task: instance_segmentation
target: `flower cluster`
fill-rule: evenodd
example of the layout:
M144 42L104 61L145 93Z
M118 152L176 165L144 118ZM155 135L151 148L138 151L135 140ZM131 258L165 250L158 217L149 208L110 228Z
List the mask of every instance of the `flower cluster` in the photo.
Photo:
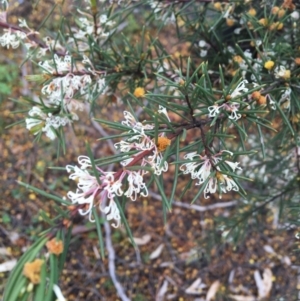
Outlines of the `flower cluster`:
M238 85L232 92L228 95L229 101L224 103L221 105L216 104L207 108L209 112L208 117L213 117L217 116L220 112L221 108L222 109L226 111L231 115L229 115L229 119L231 119L235 121L241 118L241 114L237 112L240 106L240 103L233 101L237 99L244 94L248 92L249 89L245 85L249 82L246 80L242 80Z
M2 47L6 47L8 50L11 46L14 49L18 48L22 40L26 39L27 35L24 32L20 31L14 31L10 28L6 30L4 30L5 32L0 38L0 43Z
M228 153L232 156L233 155L230 151L224 150L216 154L208 156L208 155L201 156L195 152L189 153L183 158L192 162L185 163L180 166L180 170L183 171L183 174L191 174L191 179L197 179L196 185L205 185L204 192L204 197L208 198L210 194L215 193L218 189L221 199L222 194L232 190L234 191L238 191L239 187L233 179L227 175L223 173L218 165L222 163L229 167L231 171L235 172L236 169L241 170L238 162L233 162L226 160L222 158L223 153Z
M25 119L26 127L32 134L36 135L41 132L45 132L47 137L53 140L58 136L56 130L61 127L65 126L69 124L74 120L77 120L78 118L76 114L73 114L71 117L54 115L51 113L47 113L43 112L41 108L35 106L28 112L29 117Z
M121 123L131 129L127 133L132 135L128 139L115 144L116 148L125 153L135 149L138 153L131 156L127 156L121 163L124 167L117 172L107 172L97 167L99 174L98 178L90 173L92 166L91 160L87 157L83 156L78 157L79 167L70 165L66 166L67 172L72 172L69 178L77 181L77 188L76 192L69 191L67 195L72 203L84 206L78 210L81 215L89 214L89 218L92 222L92 208L98 204L101 211L105 213L108 220L115 220L114 227L118 227L121 219L119 210L115 200L116 197L125 196L133 201L139 196L145 197L148 196L148 190L143 178L147 171L141 167L149 166L153 168L153 173L159 175L163 172L166 172L168 168L167 162L163 162L163 158L161 154L170 143L169 139L159 135L157 143L147 135L145 131L154 129L154 125L148 124L145 125L135 120L131 113L124 111L125 120ZM136 171L125 168L138 162L140 162L141 169ZM160 106L159 112L166 115L166 110ZM122 187L126 178L126 190Z
M72 28L73 36L68 39L68 43L75 46L79 48L80 51L85 51L90 49L90 45L87 42L87 36L91 36L99 41L100 40L104 40L108 37L110 33L109 29L116 23L108 19L107 15L102 14L96 21L97 22L95 25L92 15L85 12L77 11L85 16L78 19L78 23L80 24L80 28ZM74 42L76 38L76 43Z
M154 125L148 124L144 125L141 123L136 121L132 114L126 111L124 113L125 121L121 122L132 130L128 132L133 134L127 140L123 140L115 144L115 147L122 152L126 153L132 150L136 150L140 152L148 151L152 152L148 155L143 157L141 162L141 166L151 166L154 172L154 174L159 175L163 172L166 172L168 168L168 164L165 160L163 163L163 157L158 147L159 144L162 144L162 140L168 139L166 137L160 136L158 137L157 146L154 140L148 136L145 132L145 130L150 130L154 129ZM134 159L134 157L128 157L120 163L125 166L132 162ZM161 105L158 112L164 114L168 117L165 109ZM135 156L137 156L141 153L139 153ZM147 173L144 170L143 173Z
M88 101L91 95L105 93L105 79L99 74L92 69L93 67L89 59L84 55L81 63L88 65L87 69L83 68L76 72L72 70L78 68L73 65L71 56L67 54L60 58L56 53L51 60L40 61L39 65L43 70L47 78L50 78L41 89L41 93L48 98L42 102L41 107L34 106L28 113L30 117L25 119L27 128L35 134L41 131L46 133L47 137L54 140L57 136L53 130L71 123L79 118L74 111L83 110L84 101ZM45 111L55 112L55 116L51 113L46 114Z
M161 20L165 23L163 24L174 24L176 21L176 17L173 11L171 10L170 9L170 4L168 3L164 3L160 1L152 0L148 0L149 5L150 5L153 10L153 11L156 16L156 18Z

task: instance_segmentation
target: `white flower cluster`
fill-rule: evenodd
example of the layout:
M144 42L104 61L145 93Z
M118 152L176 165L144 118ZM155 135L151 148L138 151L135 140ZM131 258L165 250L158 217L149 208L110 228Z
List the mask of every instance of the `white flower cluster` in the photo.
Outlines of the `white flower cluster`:
M114 220L117 222L112 226L118 227L121 220L119 210L114 198L123 195L134 201L140 196L144 197L148 196L148 190L143 178L147 172L142 168L137 171L130 170L125 168L131 163L138 163L142 166L150 165L153 169L155 174L160 175L162 171L167 171L168 167L167 162L162 162L163 158L157 147L152 139L146 135L145 131L153 129L154 125L147 124L145 125L135 120L131 113L124 111L125 120L121 123L130 128L129 132L134 134L126 140L115 144L116 148L120 149L120 151L126 153L134 149L140 151L136 154L127 158L120 163L125 167L117 172L106 172L96 167L100 173L98 182L96 177L88 173L92 165L90 159L84 156L77 157L80 167L67 165L66 168L68 172L72 172L69 178L73 180L77 181L77 188L76 192L69 191L67 195L70 200L75 204L83 205L85 207L78 211L83 215L88 214L92 222L92 208L98 203L101 211L106 214L108 220ZM168 119L166 108L160 107L158 113L165 114ZM123 190L123 183L126 178L126 191ZM108 205L105 204L108 200Z
M68 117L55 116L50 113L47 114L42 111L39 107L35 106L28 113L30 117L25 119L26 124L26 128L32 133L35 135L39 133L40 132L45 132L47 137L53 140L55 139L57 135L55 130L59 128L60 127L65 126L78 118L77 115L73 115L71 119Z
M200 185L205 184L204 193L204 197L208 198L210 194L214 193L218 190L220 194L220 198L222 197L222 193L225 193L232 190L234 191L238 191L239 187L233 179L227 175L222 173L221 169L218 165L221 161L225 163L233 172L237 169L241 170L238 162L233 162L222 159L222 155L225 151L231 155L233 154L230 151L224 150L214 155L208 156L207 155L203 156L200 155L195 152L189 153L185 155L184 159L191 161L180 166L180 170L183 171L183 174L191 174L191 179L197 179L198 181L195 185Z
M204 40L200 40L198 44L198 45L200 49L200 57L206 57L206 56L208 52L211 47L210 44L209 44Z
M163 21L165 25L166 24L174 24L176 23L176 19L175 15L173 11L170 14L170 8L169 10L170 4L168 3L164 3L160 1L152 0L148 0L148 4L150 5L154 12L156 16L156 19L159 19Z
M127 126L131 129L128 133L135 133L127 139L119 142L114 146L122 152L126 153L132 150L137 150L141 152L146 151L150 151L150 154L142 158L141 166L150 166L154 169L154 174L159 175L163 172L166 172L168 169L168 164L165 160L163 163L163 157L161 153L155 144L155 141L148 136L144 131L154 129L154 125L146 124L145 126L141 123L136 121L132 114L127 111L124 112L125 121L122 122L122 124ZM121 162L124 167L134 160L134 156L129 158L127 158ZM159 105L158 113L165 114L168 119L166 109ZM148 172L143 171L143 175Z
M55 132L51 129L60 127L69 124L74 120L78 120L78 116L74 111L79 110L83 111L83 102L89 99L90 95L94 93L105 93L105 79L100 76L89 67L88 72L84 69L74 74L71 56L67 54L63 57L59 57L56 53L51 60L41 61L39 64L46 74L49 74L50 79L41 89L42 94L46 96L47 100L44 103L45 108L41 109L35 106L29 113L30 118L25 119L28 129L36 134L40 131L46 132L46 134L50 139L54 139L56 137ZM49 116L42 111L49 110L64 112L53 116ZM91 65L90 61L85 55L82 62ZM45 122L45 126L41 127L36 125L40 125ZM81 100L74 99L75 96L80 98Z
M93 222L92 215L92 208L98 203L100 210L106 214L108 220L116 220L118 224L113 224L113 226L118 227L120 223L120 214L117 206L114 200L114 195L113 191L118 191L118 182L114 180L114 172L105 172L98 168L99 172L103 175L99 176L100 183L98 183L97 178L89 173L92 166L90 159L84 156L79 156L78 160L80 167L68 165L66 167L67 172L72 172L69 177L71 179L77 182L77 188L75 193L70 190L67 194L68 198L73 202L71 203L82 205L82 208L79 209L79 214L84 215L89 214L90 221ZM106 205L107 198L110 204Z
M94 21L91 15L84 13L79 10L77 11L85 16L78 19L81 28L72 28L73 33L75 37L69 38L68 43L75 43L74 39L76 39L76 47L78 47L80 51L85 51L89 49L90 45L86 42L88 36L93 36L98 39L104 39L109 36L110 33L109 28L113 26L115 22L108 19L107 15L100 15L95 26Z
M2 47L7 47L8 50L11 46L14 49L18 48L22 41L24 41L27 37L28 36L32 34L37 34L37 32L32 31L27 24L26 20L22 19L18 19L19 23L20 30L17 29L17 27L5 29L4 30L5 33L0 37L0 43ZM28 48L32 47L35 42L27 43L23 42ZM22 28L26 28L26 32L22 30ZM3 4L7 3L8 6L8 3L4 0ZM32 46L27 46L30 44Z
M2 47L7 47L8 50L11 46L14 49L18 48L22 40L26 39L27 36L26 33L25 33L21 31L13 31L13 30L9 28L10 29L4 29L4 33L5 32L0 38L0 43Z
M226 102L219 106L218 104L208 107L208 117L213 117L217 116L220 112L221 108L229 113L230 113L229 118L235 121L236 121L241 118L241 114L237 112L240 106L241 105L233 100L236 99L248 92L249 89L245 85L248 84L248 80L242 80L238 85L229 95L231 99L227 102Z

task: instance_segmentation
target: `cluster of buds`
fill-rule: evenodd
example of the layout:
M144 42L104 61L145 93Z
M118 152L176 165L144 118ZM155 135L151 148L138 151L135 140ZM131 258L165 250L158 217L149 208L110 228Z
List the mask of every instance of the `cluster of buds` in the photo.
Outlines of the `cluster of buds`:
M146 197L148 193L147 187L144 181L144 175L148 172L143 167L150 166L154 174L158 175L168 170L168 164L164 161L161 152L165 150L170 144L170 140L162 135L157 138L157 142L147 135L146 131L154 129L154 125L148 124L144 125L136 120L131 113L124 111L125 120L121 123L130 129L128 133L130 137L115 144L116 148L125 153L134 150L138 152L132 156L127 155L121 163L124 167L116 172L108 172L96 167L96 171L100 174L96 176L91 174L92 166L91 160L87 157L81 155L78 159L80 166L72 166L68 165L66 168L68 172L72 172L70 179L77 181L77 188L76 192L68 191L67 197L75 204L83 206L79 209L79 213L83 215L88 214L91 221L93 221L92 216L92 208L98 204L100 209L106 214L107 220L115 220L112 226L118 227L121 220L120 213L115 199L124 195L133 201L139 196ZM142 167L137 171L127 168L137 163ZM160 106L159 113L166 114L166 109ZM126 190L122 187L126 185ZM125 185L123 183L127 180Z

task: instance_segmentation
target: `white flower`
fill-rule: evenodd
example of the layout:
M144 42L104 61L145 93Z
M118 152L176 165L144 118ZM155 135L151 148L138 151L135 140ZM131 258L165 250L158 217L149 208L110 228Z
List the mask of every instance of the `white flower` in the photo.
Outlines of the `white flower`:
M160 105L159 106L158 113L162 114L166 116L169 122L170 122L170 119L167 112L166 108Z
M269 104L272 110L276 110L276 103L272 98L270 94L267 94L266 97L269 101Z
M242 26L241 28L238 28L234 29L234 33L237 35L241 34L239 33L243 30Z
M113 198L115 195L120 196L122 196L124 192L123 191L121 187L122 187L122 183L121 180L119 180L113 181L113 177L108 184L104 189L108 191L108 196L109 198Z
M71 63L71 56L69 55L65 55L64 57L60 57L56 54L54 54L53 60L39 62L39 64L43 69L49 73L53 74L66 72L70 71L72 66ZM53 63L53 67L52 65Z
M200 57L205 57L206 56L208 51L207 50L203 50L203 48L200 52Z
M185 174L191 174L191 179L198 179L195 185L200 185L205 184L204 193L204 198L209 198L208 194L215 193L219 188L220 198L222 194L232 190L238 191L238 187L236 183L231 178L224 174L222 172L218 165L222 160L222 154L225 152L229 153L229 155L233 155L230 151L224 150L214 155L208 156L203 156L203 157L195 152L187 154L184 158L193 161L184 164L180 166L180 170ZM238 166L239 162L233 162L226 160L224 162L234 171L237 169L242 170Z
M205 199L209 198L209 195L207 194L214 194L216 192L217 188L217 179L215 177L211 177L213 178L210 178L205 187L204 192L204 197Z
M113 199L108 199L109 203L108 205L103 208L102 203L100 203L100 207L99 205L100 210L106 214L107 221L114 220L116 221L116 224L112 222L112 226L116 228L119 227L121 219L119 210L116 204Z
M128 111L124 111L124 113L125 121L122 121L122 124L125 125L130 128L136 133L140 133L140 134L144 135L144 130L150 130L154 128L154 126L152 125L144 125L141 123L136 121L132 114L129 112Z
M288 74L290 74L290 70L286 69L283 65L279 65L281 66L277 66L274 71L275 78L289 78Z
M255 41L255 45L258 46L262 45L262 40L260 39L256 39Z
M192 162L184 163L184 164L180 166L180 170L185 174L191 174L191 178L193 179L197 179L200 181L195 185L199 185L203 183L204 183L211 173L212 169L212 165L210 160L211 159L206 156L203 157L195 152L186 154L184 158L190 160L195 160ZM199 161L199 159L202 160L203 161ZM195 159L198 159L196 162Z
M244 80L240 82L236 88L232 91L230 95L232 99L233 98L237 97L245 93L249 90L246 86L246 84L249 82L246 80Z
M299 12L298 11L294 11L290 14L292 15L290 15L293 20L298 20L299 18Z
M233 179L228 176L224 174L223 173L219 179L218 179L220 183L222 192L226 193L228 191L232 191L230 190L236 191L240 190L239 189L238 185L236 183Z
M107 26L112 26L116 23L113 21L107 21L108 19L106 15L101 15L100 18L100 23L105 24Z
M290 102L291 90L292 92L291 88L287 88L287 89L283 91L283 93L280 98L279 103L279 105L283 105L281 106L285 109L290 109Z
M200 48L202 48L206 47L207 44L205 40L200 40L198 44Z
M148 195L148 191L145 183L144 183L142 174L139 172L131 171L128 176L127 179L127 181L129 186L127 190L124 195L128 197L133 201L135 201L137 197L138 193L139 194L144 197L147 197Z
M71 123L72 122L69 117L65 116L64 117L60 116L53 115L50 113L47 114L42 111L39 107L35 106L28 112L28 113L30 117L25 119L26 124L26 128L35 135L39 133L40 132L45 132L47 137L48 137L52 140L56 139L56 134L55 129L57 129L60 127L65 126ZM72 119L76 119L77 115L72 115Z
M229 53L234 54L235 52L234 48L231 46L227 46L227 50Z
M224 109L225 107L227 111L231 113L230 114L228 118L233 120L236 121L241 118L242 115L238 113L237 112L239 108L239 104L237 103L227 103L229 104L224 104Z
M66 167L67 172L71 172L69 178L77 182L77 187L76 192L69 191L67 194L68 198L74 203L72 204L87 205L87 208L79 209L79 214L84 215L89 214L89 220L93 223L92 214L92 209L95 205L95 203L99 198L100 204L103 200L105 202L107 195L109 199L113 199L115 195L114 192L117 192L120 196L122 192L118 181L114 181L114 172L105 172L100 169L99 170L102 174L99 178L100 182L99 184L97 178L89 173L88 169L92 168L91 167L91 162L89 158L85 156L79 156L78 161L81 167L68 165ZM107 209L101 210L107 213L110 211L109 206L114 206L110 203ZM110 214L108 218L112 219ZM112 215L116 217L116 214ZM97 200L94 199L97 197Z
M225 161L227 165L229 165L233 172L237 169L239 170L243 170L239 167L237 166L241 163L237 162L233 162L226 160Z
M220 113L220 110L221 106L220 108L217 104L213 104L215 105L208 107L208 111L209 111L208 117L214 117Z
M162 154L157 151L156 148L154 148L153 155L147 157L149 158L143 160L152 167L154 171L154 174L159 175L163 172L166 172L168 169L168 163L165 161L163 161L163 157Z
M24 27L29 29L29 28L25 19L18 19L19 23L19 27Z

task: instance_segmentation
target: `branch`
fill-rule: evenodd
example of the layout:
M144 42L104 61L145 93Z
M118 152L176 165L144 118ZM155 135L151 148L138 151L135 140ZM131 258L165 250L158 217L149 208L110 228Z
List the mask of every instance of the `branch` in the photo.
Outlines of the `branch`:
M115 271L116 271L115 262L115 250L114 250L111 238L111 228L110 224L106 221L104 224L104 227L106 236L105 241L106 239L106 247L108 254L108 263L109 273L112 281L117 291L119 297L124 301L130 301L130 300L126 295L124 291L124 289L120 283L117 279ZM102 214L105 219L105 216L102 212Z
M212 210L219 208L224 208L234 206L239 202L237 201L233 201L220 203L216 203L211 205L205 206L196 205L183 203L183 202L176 201L172 201L172 204L176 206L188 209L190 209L202 212ZM160 195L155 193L151 191L149 191L149 194L156 199L162 201L162 199Z

